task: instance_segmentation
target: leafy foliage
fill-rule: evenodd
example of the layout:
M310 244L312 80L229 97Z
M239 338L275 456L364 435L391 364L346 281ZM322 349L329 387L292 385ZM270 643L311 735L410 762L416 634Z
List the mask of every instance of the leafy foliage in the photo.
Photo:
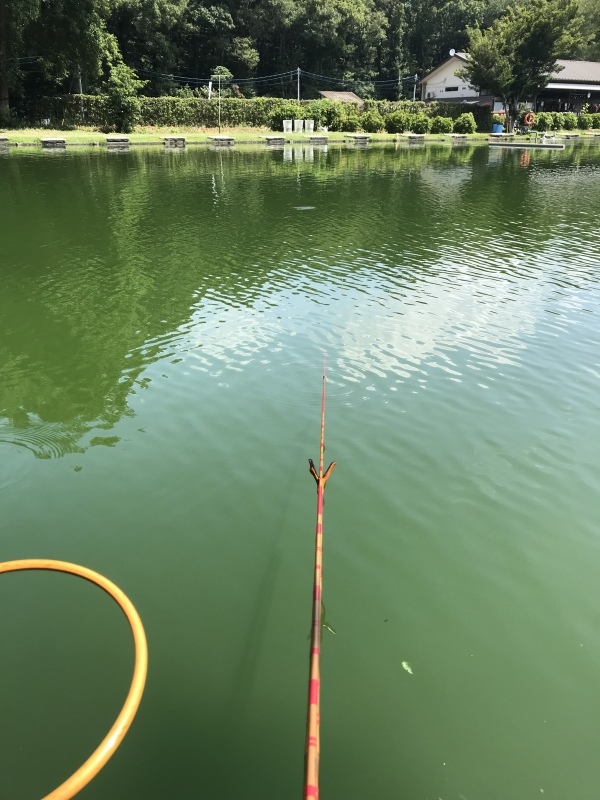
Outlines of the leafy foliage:
M588 60L600 60L600 3L596 0L579 0L579 9L584 21L583 26L584 30L595 34L586 41L579 57Z
M310 101L302 105L304 118L313 119L316 126L325 126L330 127L335 109L335 104L331 101L323 99L319 100Z
M455 119L454 124L454 133L466 134L475 133L477 128L475 118L471 112L467 112L462 114Z
M438 116L434 116L431 121L431 133L439 134L444 133L452 133L454 124L452 118L448 117Z
M409 122L410 130L415 133L420 134L425 134L429 132L431 125L431 118L422 112L421 114L411 115Z
M334 103L326 100L293 102L274 98L223 98L221 102L221 119L224 126L270 127L281 132L283 119L313 119L316 126L323 125L337 131L373 130L374 126L392 133L434 131L450 132L463 107L455 104L430 104L406 102L371 101L368 110L360 116L352 104ZM123 114L132 124L173 127L179 126L200 127L216 127L218 120L218 103L214 96L211 100L195 95L157 97L135 96L141 83L134 74L129 75L133 83L127 84L120 69L113 70L113 88L124 92L130 99L127 105L133 116L126 117L126 109L115 105L114 95L66 95L40 99L27 104L27 117L30 122L39 124L39 118L50 118L56 125L63 121L70 125L95 125L103 127L115 127ZM483 129L477 116L477 129L491 130L491 115L488 109L478 109L484 122ZM129 88L123 89L123 82ZM473 118L471 111L467 116ZM410 113L416 107L416 113Z
M137 93L144 87L146 82L138 79L136 73L123 63L120 62L110 67L110 74L106 88L106 106L107 122L118 132L126 133L132 131L139 120L141 104Z
M383 130L385 122L383 117L376 108L362 113L360 119L360 126L364 132L377 133Z
M460 75L469 81L471 85L484 88L502 99L511 119L516 119L518 105L524 98L534 96L547 85L551 74L558 69L557 58L570 56L583 46L585 40L582 31L582 19L578 11L576 0L530 0L526 5L509 6L504 16L500 17L484 32L477 26L468 29L470 58Z
M414 83L408 75L422 75L445 57L451 47L462 49L469 44L474 54L472 64L486 70L482 85L493 90L492 76L511 86L506 98L521 95L540 82L535 79L540 70L545 76L557 57L579 52L593 58L600 44L582 36L574 9L579 4L588 32L600 29L599 0L527 0L521 7L508 0L301 0L47 0L0 0L0 111L9 109L9 95L22 106L43 97L83 91L92 94L102 91L114 65L126 64L147 82L142 91L149 96L207 97L206 79L219 73L227 77L221 98L267 94L289 99L296 96L296 78L289 73L269 82L247 83L244 78L292 71L299 65L317 75L332 77L367 100L365 114L376 108L382 116L393 112L421 113L417 103L409 106L384 105L412 95ZM310 117L329 126L355 125L356 114L317 105ZM302 98L314 98L324 82L304 74L301 85ZM483 111L474 110L479 128L484 130L491 121ZM437 111L437 115L456 117L458 112ZM376 88L375 80L388 82Z
M554 116L551 112L539 112L536 116L533 126L532 126L534 130L540 131L544 131L553 130L555 121Z
M21 59L25 30L38 16L40 9L40 0L1 0L0 5L0 122L9 120L9 90L19 85L22 74Z
M277 131L283 131L283 121L304 118L302 107L297 103L288 102L286 103L280 103L274 106L268 117L268 123L272 130Z
M410 115L403 111L394 111L387 115L385 119L385 130L389 133L396 134L403 133L409 129Z
M343 132L357 132L360 126L360 121L358 112L354 104L346 103L335 103L333 111L330 117L330 124L329 126L332 131Z

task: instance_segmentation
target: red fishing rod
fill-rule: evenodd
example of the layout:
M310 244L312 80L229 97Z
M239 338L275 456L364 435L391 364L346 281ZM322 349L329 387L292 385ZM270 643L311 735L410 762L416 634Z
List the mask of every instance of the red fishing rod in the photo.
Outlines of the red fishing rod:
M317 484L317 510L313 596L313 605L308 702L307 727L305 757L305 773L304 800L318 800L319 792L320 714L320 659L322 628L322 560L324 492L327 481L332 472L336 462L332 462L324 473L325 428L326 378L324 369L322 388L321 424L319 463L318 473L311 458L309 459L310 471Z

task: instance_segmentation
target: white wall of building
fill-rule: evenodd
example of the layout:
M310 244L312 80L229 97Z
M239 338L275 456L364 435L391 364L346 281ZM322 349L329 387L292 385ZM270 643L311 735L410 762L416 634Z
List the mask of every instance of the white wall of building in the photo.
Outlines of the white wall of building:
M469 87L469 83L453 74L464 67L464 60L454 57L442 65L422 82L422 100L428 100L449 101L466 98L476 98L480 92Z

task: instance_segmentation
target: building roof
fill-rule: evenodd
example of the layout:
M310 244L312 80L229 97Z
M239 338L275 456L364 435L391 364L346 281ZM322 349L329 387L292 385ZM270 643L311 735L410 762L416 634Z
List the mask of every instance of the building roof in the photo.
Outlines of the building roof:
M457 51L435 67L435 68L421 78L421 82L424 81L430 77L441 68L447 64L454 59L457 59L465 64L468 58L468 54L464 52Z
M544 90L548 89L553 90L564 90L586 92L598 92L600 89L600 83L584 84L586 83L571 83L549 82L544 88Z
M568 60L558 59L557 64L564 68L551 75L551 80L552 84L577 83L600 84L600 62L592 61Z
M557 59L557 63L561 68L551 75L547 89L566 89L573 90L578 88L585 91L596 90L600 87L600 61L591 61ZM468 59L468 54L464 52L458 52L443 61L430 72L421 78L421 82L428 81L436 72L454 59L465 63Z
M358 104L362 104L364 101L353 92L335 91L320 91L319 94L325 99L340 102L349 102Z

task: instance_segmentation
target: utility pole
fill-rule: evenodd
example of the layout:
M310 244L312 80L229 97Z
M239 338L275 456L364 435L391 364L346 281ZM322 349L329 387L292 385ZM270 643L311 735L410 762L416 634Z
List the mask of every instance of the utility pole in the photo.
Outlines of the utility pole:
M416 90L418 78L418 74L415 73L414 77L413 96L413 102L415 102L416 98Z
M301 70L298 66L297 71L297 100L299 103L300 99L300 76Z

